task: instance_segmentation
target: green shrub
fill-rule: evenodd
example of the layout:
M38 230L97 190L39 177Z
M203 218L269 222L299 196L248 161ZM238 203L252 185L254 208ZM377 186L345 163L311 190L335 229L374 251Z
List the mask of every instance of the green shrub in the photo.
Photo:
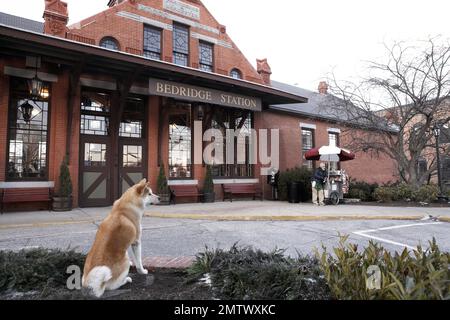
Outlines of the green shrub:
M346 196L346 198L359 199L362 201L366 202L375 201L374 194L375 189L378 188L378 184L370 184L366 182L351 181L349 185L349 192Z
M438 198L439 190L438 186L434 185L424 185L414 192L413 196L415 201L420 202L427 202L429 203L434 201Z
M406 248L401 254L397 253L393 254L386 250L382 246L371 241L363 251L359 251L356 245L347 243L347 237L341 237L339 246L333 249L333 253L328 253L324 246L322 253L316 253L329 286L335 299L352 300L369 300L378 299L395 300L406 299L410 300L429 299L450 299L450 271L449 267L450 253L441 253L434 239L430 244L430 248L425 250L420 246L411 254ZM369 277L368 272L369 266L377 266L381 272L381 278L380 288L370 289L365 285Z
M59 192L59 196L62 197L70 197L72 194L72 183L70 173L68 166L68 156L66 156L60 166L60 170L59 181L60 185Z
M439 193L438 187L435 185L424 185L417 189L405 183L395 185L378 187L375 191L374 196L375 199L383 202L400 201L430 202L432 202L436 200Z
M170 193L168 185L168 182L166 177L164 165L162 164L160 167L159 176L158 174L157 183L157 192L162 195L164 194L168 194Z
M396 200L400 200L409 201L414 200L414 189L412 186L405 183L401 183L394 187L392 187L394 191Z
M72 250L68 251L45 249L40 248L34 249L21 250L17 252L9 251L0 251L0 292L10 289L20 291L41 290L48 286L65 286L68 275L66 272L68 266L77 265L82 269L85 261L85 255L76 252Z
M278 186L279 198L283 201L287 201L288 197L288 190L287 185L291 182L300 182L302 190L304 190L304 195L303 199L311 199L312 197L311 182L311 178L313 174L312 170L305 167L297 167L293 169L289 169L286 171L280 173Z
M379 201L386 202L396 201L397 199L397 197L394 187L384 186L380 187L378 187L374 192L374 198Z
M314 258L306 257L295 259L284 257L284 250L277 250L267 253L248 247L239 247L235 245L228 251L217 249L212 251L208 250L204 253L197 255L197 260L189 270L189 274L200 276L206 273L210 273L213 291L217 298L231 300L260 300L273 299L277 300L330 299L330 292L320 271L318 261Z
M214 191L214 184L212 175L212 171L211 166L207 166L206 175L204 181L203 193L213 193Z

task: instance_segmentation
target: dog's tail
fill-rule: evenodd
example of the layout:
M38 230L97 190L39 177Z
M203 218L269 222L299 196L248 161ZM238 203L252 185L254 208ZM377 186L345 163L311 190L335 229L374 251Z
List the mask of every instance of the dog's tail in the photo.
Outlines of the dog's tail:
M91 289L94 295L98 298L102 296L105 290L106 284L112 277L112 272L110 268L106 266L100 266L94 268L90 271L86 277L83 276L83 287Z

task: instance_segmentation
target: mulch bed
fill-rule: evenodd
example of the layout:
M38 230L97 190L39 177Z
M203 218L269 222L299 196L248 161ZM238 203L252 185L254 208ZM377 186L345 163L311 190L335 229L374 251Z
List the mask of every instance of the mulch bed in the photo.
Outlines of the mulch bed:
M212 291L209 286L198 283L187 282L187 277L186 272L182 270L165 269L151 270L148 275L140 275L136 273L129 273L134 282L126 285L115 291L106 291L103 297L99 299L85 294L83 290L75 290L71 291L64 287L47 287L40 291L19 292L15 291L8 291L0 293L0 300L209 300L213 299Z

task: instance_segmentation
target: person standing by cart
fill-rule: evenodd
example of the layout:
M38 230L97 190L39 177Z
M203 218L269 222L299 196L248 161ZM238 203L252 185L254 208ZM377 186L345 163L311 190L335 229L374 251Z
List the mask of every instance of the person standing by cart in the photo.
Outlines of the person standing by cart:
M324 200L324 190L327 177L328 174L326 170L326 164L322 162L321 161L319 168L316 169L311 179L312 189L312 198L313 204L323 206L325 205Z

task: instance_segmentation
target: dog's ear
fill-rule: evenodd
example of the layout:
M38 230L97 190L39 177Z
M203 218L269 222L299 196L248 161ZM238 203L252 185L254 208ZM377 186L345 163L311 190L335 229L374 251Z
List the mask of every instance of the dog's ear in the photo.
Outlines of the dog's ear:
M139 195L143 194L144 191L146 187L146 179L144 179L137 185L136 190Z

